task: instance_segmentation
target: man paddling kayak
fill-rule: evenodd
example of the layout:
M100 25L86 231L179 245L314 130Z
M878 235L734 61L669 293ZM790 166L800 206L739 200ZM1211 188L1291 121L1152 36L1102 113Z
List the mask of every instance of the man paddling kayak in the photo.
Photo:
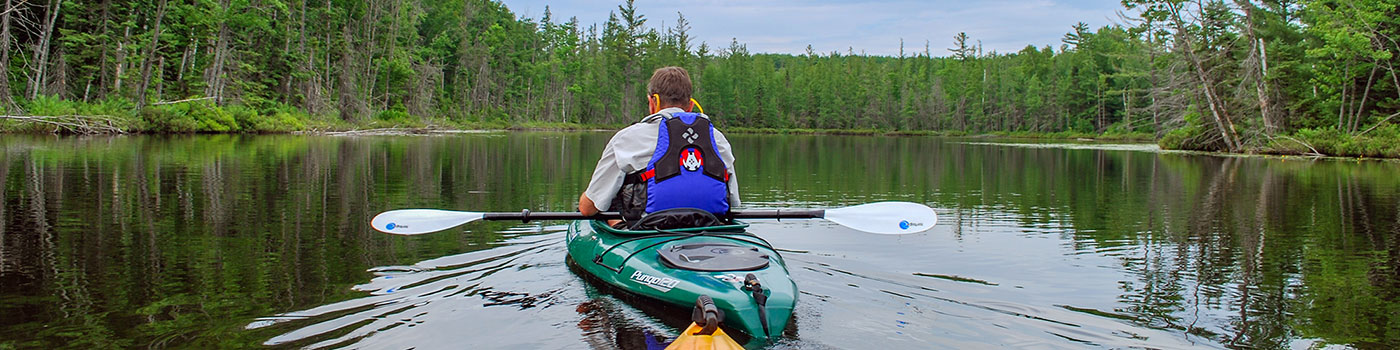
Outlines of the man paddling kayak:
M634 222L644 215L670 209L693 208L721 216L740 203L737 182L733 168L734 160L728 140L711 124L707 115L691 111L699 106L691 97L692 84L686 69L672 66L656 69L648 84L648 105L650 114L614 135L604 149L587 188L579 200L579 212L590 216L602 211L619 211L627 222ZM609 224L616 225L619 221L613 220Z

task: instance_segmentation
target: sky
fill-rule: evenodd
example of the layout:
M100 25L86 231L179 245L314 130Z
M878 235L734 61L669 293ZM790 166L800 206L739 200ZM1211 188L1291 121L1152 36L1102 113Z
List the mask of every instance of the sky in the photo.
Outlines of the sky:
M732 39L736 39L753 53L804 53L809 44L818 53L855 51L873 55L897 56L902 38L907 56L924 51L926 42L933 56L948 56L957 32L966 32L973 42L980 40L985 52L1017 52L1030 43L1038 47L1050 45L1058 50L1063 36L1078 22L1085 22L1095 29L1113 23L1122 23L1118 13L1124 9L1119 0L923 0L673 0L667 1L637 0L635 6L647 19L647 27L673 26L680 11L691 24L693 36L715 48L727 47ZM502 0L517 16L540 19L547 5L557 22L566 22L569 17L577 17L582 26L606 21L610 11L616 12L623 0Z

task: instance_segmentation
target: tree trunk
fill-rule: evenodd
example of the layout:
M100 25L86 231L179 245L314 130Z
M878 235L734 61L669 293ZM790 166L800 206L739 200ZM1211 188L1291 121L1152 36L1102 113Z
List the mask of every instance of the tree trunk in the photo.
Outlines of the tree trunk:
M205 96L214 97L215 103L220 105L224 103L224 98L223 93L227 78L224 73L230 42L230 30L228 24L228 18L219 18L219 30L217 40L213 50L213 61L206 70L204 76L206 83ZM229 9L230 5L230 0L220 0L220 8L226 13Z
M296 79L294 75L290 74L281 77L282 82L279 91L281 98L281 102L288 105L292 105L292 102L295 97L295 93L292 89L293 81ZM290 54L292 39L290 35L285 35L282 53ZM284 32L289 33L293 32L292 16L288 15L285 21ZM292 62L285 62L289 68L293 65Z
M50 10L46 17L43 31L41 33L38 45L35 48L34 56L36 60L33 76L30 80L29 93L29 99L37 98L45 84L50 47L53 35L54 26L61 9L62 1L56 0L52 0L48 7Z
M184 86L183 82L187 67L191 62L189 58L192 54L197 53L198 41L196 40L192 40L182 54L180 64L178 68L177 79L181 84L179 85Z
M161 24L165 13L168 0L161 0L158 5L154 24L152 32L152 38L143 60L141 75L142 75L142 82L138 91L137 110L141 110L147 103L147 91L149 87L151 78L151 73L153 62L159 59L155 57L157 53L160 41L161 29Z
M1375 64L1369 76L1359 103L1352 112L1350 118L1347 132L1352 134L1356 133L1362 118L1362 113L1365 109L1365 105L1369 96L1369 93L1374 84L1375 75L1380 67L1379 64Z
M116 66L114 76L114 82L113 91L120 95L123 81L124 67L125 69L126 62L125 62L127 53L125 47L126 42L130 39L130 33L131 27L127 26L124 31L124 36L122 41L118 43L116 62Z
M368 9L360 20L364 41L364 50L360 51L360 58L359 67L363 69L358 73L366 80L361 82L358 89L367 91L355 91L363 96L366 109L374 105L374 90L377 84L378 76L374 62L374 56L378 49L376 39L377 29L374 25L379 19L379 3L371 0L368 4Z
M1149 83L1152 88L1148 92L1151 99L1152 117L1154 134L1160 135L1161 128L1160 113L1160 105L1157 99L1157 95L1155 88L1159 86L1158 77L1156 66L1157 51L1154 45L1153 38L1154 36L1149 33L1147 36L1148 40L1148 48L1149 56L1148 60L1149 72Z
M1343 127L1344 123L1344 117L1347 113L1347 91L1351 84L1342 83L1342 89L1339 100L1340 100L1336 129L1339 131L1344 131ZM1350 67L1351 63L1349 60L1344 66L1343 72L1344 76L1343 82L1351 81Z
M1257 84L1257 88L1259 96L1261 111L1267 132L1276 132L1281 127L1271 111L1271 103L1269 94L1268 79L1267 47L1263 37L1257 40L1258 46L1258 52L1260 56L1260 78Z
M85 102L92 98L91 93L92 86L96 84L98 92L97 98L105 97L106 85L108 81L108 61L109 43L105 42L101 44L101 49L98 58L98 74L94 77L90 77L84 92L84 100ZM99 19L100 23L98 33L103 35L107 35L109 30L110 14L111 5L109 0L104 0L101 6L102 10Z
M1250 55L1258 60L1258 77L1255 81L1255 88L1260 108L1261 118L1265 126L1265 131L1271 133L1276 131L1278 127L1274 122L1270 112L1270 104L1267 85L1267 68L1266 49L1263 38L1258 37L1255 21L1257 14L1256 8L1250 0L1236 0L1237 5L1245 11L1246 26L1244 30L1251 45Z
M8 70L10 66L11 29L13 4L13 0L5 0L3 11L3 15L0 15L0 74L0 93L0 107L10 114L16 114L17 106L13 99Z
M1211 79L1203 64L1192 47L1191 38L1187 29L1181 18L1180 8L1175 5L1169 5L1169 9L1174 20L1179 44L1185 53L1185 57L1193 67L1212 114L1217 129L1226 145L1227 151L1234 152L1240 149L1236 131L1219 97L1214 90L1215 80Z
M165 57L159 57L154 69L155 71L155 89L156 91L155 100L159 101L163 99L165 75L165 70L164 66L165 62Z
M307 0L302 0L300 6L300 11L298 49L299 54L304 58L299 69L305 77L299 82L298 86L301 97L302 106L308 113L315 114L319 112L321 104L320 100L321 96L317 91L318 79L315 78L316 74L314 64L314 54L308 51L307 44L307 33L306 18Z
M400 13L402 10L402 1L395 1L391 7L389 15L393 17L390 29L386 36L388 43L388 47L381 62L376 68L383 73L384 87L381 106L381 110L388 110L390 106L390 92L394 88L391 86L390 72L384 67L388 62L394 59L397 53L398 35L400 28Z

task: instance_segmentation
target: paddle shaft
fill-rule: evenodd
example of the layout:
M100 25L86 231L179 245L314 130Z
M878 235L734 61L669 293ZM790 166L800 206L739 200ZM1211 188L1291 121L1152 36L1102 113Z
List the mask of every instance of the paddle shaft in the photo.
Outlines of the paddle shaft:
M532 212L527 209L517 213L483 213L482 220L501 221L511 221L518 220L524 222L535 220L579 220L583 219L602 220L621 219L622 215L617 212L601 212L589 217L577 212ZM825 217L825 210L815 209L784 210L779 209L764 209L758 210L730 211L725 217L737 219L808 219Z

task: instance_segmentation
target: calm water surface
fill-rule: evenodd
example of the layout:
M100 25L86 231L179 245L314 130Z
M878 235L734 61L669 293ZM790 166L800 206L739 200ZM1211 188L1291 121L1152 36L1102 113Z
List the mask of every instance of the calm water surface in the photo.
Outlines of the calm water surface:
M446 136L137 136L88 138L0 135L0 348L354 348L399 349L638 348L650 337L673 337L686 320L598 288L576 275L564 262L563 223L476 223L451 231L411 238L372 232L367 219L386 209L425 207L481 211L570 210L587 179L609 133L484 133ZM775 343L750 343L749 348L860 349L998 348L1400 348L1400 164L1390 162L1223 157L1158 152L1151 146L1018 144L941 138L733 135L739 178L747 208L830 207L885 200L920 201L938 209L942 222L927 233L902 236L869 235L819 221L758 221L752 229L781 249L801 293L793 323Z

